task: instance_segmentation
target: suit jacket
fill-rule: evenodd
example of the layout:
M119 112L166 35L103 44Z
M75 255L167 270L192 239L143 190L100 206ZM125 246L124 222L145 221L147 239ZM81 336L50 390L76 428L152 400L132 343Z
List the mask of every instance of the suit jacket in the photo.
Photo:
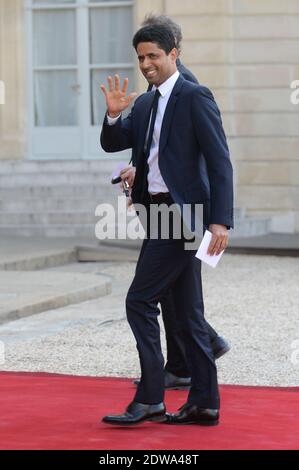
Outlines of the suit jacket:
M219 110L209 89L186 80L180 75L173 89L166 108L162 124L159 146L159 166L161 174L175 203L182 208L184 204L196 203L201 204L210 203L210 214L209 223L222 224L233 228L233 175L229 152ZM132 193L133 203L145 203L144 173L146 169L144 146L154 92L146 92L136 99L135 104L130 115L126 119L119 118L115 125L109 126L105 116L101 136L101 145L106 152L115 152L132 148L133 160L136 164L136 173ZM192 217L191 224L188 228L194 230Z
M185 79L192 82L197 84L199 83L197 79L193 73L181 63L180 59L177 59L176 62L177 68L178 70Z

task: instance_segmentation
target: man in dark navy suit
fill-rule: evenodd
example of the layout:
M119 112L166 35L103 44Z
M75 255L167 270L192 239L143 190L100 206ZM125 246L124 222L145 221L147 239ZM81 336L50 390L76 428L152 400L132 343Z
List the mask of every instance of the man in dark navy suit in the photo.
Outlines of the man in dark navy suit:
M134 36L133 43L138 56L140 69L154 90L139 96L129 117L122 120L121 115L137 94L127 95L128 79L121 88L119 76L108 77L109 90L102 84L108 110L102 127L101 142L104 151L114 152L132 148L133 159L136 163L136 173L132 190L132 202L150 208L152 204L165 204L169 206L174 202L181 208L191 203L191 217L188 229L194 231L195 207L199 203L209 208L206 218L212 237L208 252L216 255L226 248L228 241L228 228L233 227L233 187L231 162L219 111L212 94L208 89L185 80L179 73L176 66L177 52L174 36L166 26L148 26L140 29ZM201 263L195 256L195 250L185 249L185 238L159 236L148 240L126 298L127 317L137 343L141 368L141 379L134 398L123 414L106 416L103 421L110 424L125 425L136 424L144 421L163 418L170 424L190 424L213 425L218 424L220 403L215 362L205 320L201 284ZM159 313L158 304L171 287L175 295L180 327L184 336L191 373L191 386L186 404L176 414L165 414L163 356L161 350L159 327L157 317Z
M190 371L186 354L186 349L183 336L181 332L179 322L175 319L178 318L172 290L171 288L168 293L160 301L162 315L165 331L167 350L167 361L164 368L164 381L165 389L177 389L189 387L191 383ZM180 26L169 17L164 15L160 15L149 14L145 18L141 26L158 25L164 25L171 29L175 39L177 51L179 57L181 50L182 34ZM228 342L216 332L208 322L206 322L209 336L211 341L211 345L215 359L219 358L227 352L230 348ZM185 79L197 84L198 81L194 74L182 64L178 57L176 63L178 70ZM127 180L132 188L135 175L135 168L134 167L128 167L122 170L121 175L123 181ZM145 238L140 254L137 267L144 251L147 241ZM148 91L151 91L153 85L148 85ZM138 385L139 381L137 380L133 382Z

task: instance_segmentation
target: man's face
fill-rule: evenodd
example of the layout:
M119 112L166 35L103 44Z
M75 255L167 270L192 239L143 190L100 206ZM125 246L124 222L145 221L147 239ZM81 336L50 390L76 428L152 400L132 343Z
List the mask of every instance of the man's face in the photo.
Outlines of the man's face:
M176 65L177 51L175 48L167 55L165 51L159 47L156 43L146 42L140 42L137 47L137 52L140 70L150 85L154 85L158 87L170 77L177 69Z

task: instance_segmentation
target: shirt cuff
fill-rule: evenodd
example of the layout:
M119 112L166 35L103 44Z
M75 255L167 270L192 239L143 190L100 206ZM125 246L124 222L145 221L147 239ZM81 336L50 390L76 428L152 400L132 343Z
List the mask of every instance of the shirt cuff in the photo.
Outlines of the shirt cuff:
M121 114L120 114L116 117L114 118L110 117L107 113L107 121L108 125L112 126L113 125L116 123L119 118L120 118Z

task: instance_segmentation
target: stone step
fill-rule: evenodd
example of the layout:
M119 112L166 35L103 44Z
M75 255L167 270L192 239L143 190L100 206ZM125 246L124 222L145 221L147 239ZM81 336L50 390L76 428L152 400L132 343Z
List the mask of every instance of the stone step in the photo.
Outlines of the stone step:
M30 237L34 236L43 237L84 237L88 239L93 241L97 240L95 234L95 224L63 224L39 225L35 224L13 225L7 225L2 224L4 225L0 225L0 237L9 236L21 236Z
M108 182L107 184L103 185L91 183L89 184L70 184L36 185L29 185L13 187L13 186L4 188L0 186L0 201L9 200L11 201L16 200L46 198L76 198L80 197L84 199L89 198L96 198L99 200L111 195L116 197L121 194L120 189L117 185L112 185Z
M0 209L3 204L5 206L5 210L0 211L0 224L39 224L43 224L78 223L92 223L98 219L95 215L95 209L99 204L108 202L105 200L82 200L78 198L77 199L39 200L7 201L4 203L0 201ZM248 226L256 224L261 225L268 221L268 218L237 218L236 216L235 221L236 230L246 223ZM116 200L112 202L118 202Z
M30 272L18 271L0 271L0 284L1 288L0 295L1 300L0 307L0 324L49 310L58 308L73 304L79 303L106 295L111 292L111 282L107 276L87 274L49 271L43 271L42 277L39 271Z
M77 261L77 245L98 246L99 242L95 239L93 243L89 238L84 237L66 238L54 237L50 239L46 237L28 237L8 236L6 237L2 235L0 246L0 270L33 270L50 268L56 266L72 263Z
M246 209L244 208L235 207L234 210L234 218L237 219L242 219L246 217Z
M86 246L77 246L77 257L78 261L84 262L107 261L118 261L116 262L124 261L128 261L137 262L139 254L139 250L135 250L131 249L126 246L112 246L100 244L99 243L97 247L93 244L92 246L84 245Z
M95 171L91 172L89 171L73 172L75 171L67 172L44 172L27 173L5 174L0 174L0 185L2 188L6 187L29 186L48 186L62 184L74 184L78 185L83 184L96 184L98 185L109 184L111 179L111 173L100 171Z
M94 224L99 220L94 214L94 209L89 211L51 212L30 212L0 213L0 225L13 225L18 226L31 224L34 225L69 224Z
M77 262L78 258L77 254L77 250L75 247L73 248L57 250L50 250L45 253L38 253L32 254L28 254L25 249L23 256L19 254L9 258L13 258L0 262L0 271L6 270L9 271L31 271L45 269Z
M95 229L98 218L87 213L86 219L92 218L93 223L80 223L80 224L70 221L67 225L66 218L62 219L64 223L58 224L53 223L41 224L36 223L18 224L0 224L0 236L18 235L23 236L65 237L87 237L94 241L96 240ZM270 232L270 219L264 218L261 219L255 218L235 219L235 229L230 232L230 237L234 238L258 236L266 234Z
M100 201L99 197L89 198L52 198L27 199L17 200L0 200L0 211L5 213L36 212L72 212L76 211L90 213L94 213L98 204L102 202L113 202L115 198L106 196L104 201Z
M270 233L270 226L271 220L267 218L235 218L235 229L229 231L229 238L237 238L250 237L264 235ZM124 247L132 249L140 249L142 242L141 240L121 240L117 239L113 240L106 239L108 240L101 240L100 243L102 246L119 247Z
M235 220L235 228L231 231L230 236L234 238L250 237L262 235L270 233L271 227L270 229L271 219L269 218L243 218Z
M45 172L47 173L52 172L64 172L99 171L113 172L119 161L119 159L111 158L96 160L47 160L43 161L39 160L28 160L22 161L0 160L0 174L24 173Z

